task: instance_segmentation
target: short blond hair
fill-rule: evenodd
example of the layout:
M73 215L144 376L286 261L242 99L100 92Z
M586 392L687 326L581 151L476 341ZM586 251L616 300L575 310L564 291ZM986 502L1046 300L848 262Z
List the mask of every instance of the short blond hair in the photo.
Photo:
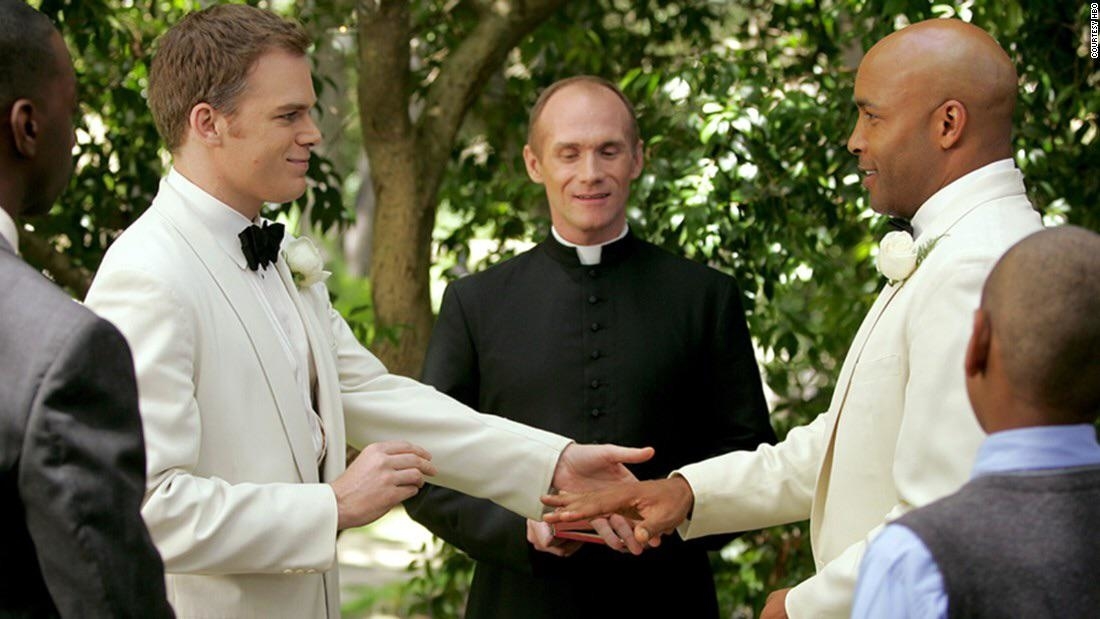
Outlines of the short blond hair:
M232 114L247 82L247 75L260 56L274 48L305 56L310 45L309 38L299 24L267 11L246 5L231 4L215 6L189 14L160 38L150 71L148 94L149 104L159 133L170 151L176 151L183 143L191 111L195 105L204 102L227 114Z

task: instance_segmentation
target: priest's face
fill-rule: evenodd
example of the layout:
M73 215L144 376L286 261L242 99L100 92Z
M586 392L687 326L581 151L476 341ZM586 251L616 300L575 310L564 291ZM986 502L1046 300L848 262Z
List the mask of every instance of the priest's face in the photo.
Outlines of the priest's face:
M642 144L633 133L630 112L614 92L596 83L578 82L564 87L550 97L538 118L530 142L524 149L525 165L532 180L545 186L553 226L564 239L580 245L593 245L614 239L624 228L630 182L639 176L642 168Z

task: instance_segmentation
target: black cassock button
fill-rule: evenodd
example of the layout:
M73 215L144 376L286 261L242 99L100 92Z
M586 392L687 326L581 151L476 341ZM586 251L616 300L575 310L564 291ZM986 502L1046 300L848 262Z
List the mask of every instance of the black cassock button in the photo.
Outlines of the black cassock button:
M598 303L598 298L594 295L592 295L588 297L588 303L593 304Z
M591 388L595 389L599 387L600 383L599 380L595 379L593 380L592 380L590 384Z
M599 417L601 413L600 409L596 408L593 408L590 413L592 417Z
M590 358L594 360L600 358L601 354L599 350L593 350L590 354Z
M592 323L590 329L594 332L599 331L600 327L599 323Z

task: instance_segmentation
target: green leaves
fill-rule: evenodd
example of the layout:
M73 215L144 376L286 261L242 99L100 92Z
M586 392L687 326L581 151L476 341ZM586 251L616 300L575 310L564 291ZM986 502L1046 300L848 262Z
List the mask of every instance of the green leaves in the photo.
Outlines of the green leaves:
M70 49L77 74L80 106L77 130L76 163L72 181L51 216L33 220L35 234L66 254L74 266L94 272L109 244L150 205L170 158L163 148L145 98L149 68L157 37L189 12L200 7L194 0L162 0L136 3L113 0L44 0L38 8L58 24ZM312 220L326 228L349 222L353 213L344 207L340 176L327 158L315 155L310 165L308 192L300 200L280 207L279 211L307 210Z

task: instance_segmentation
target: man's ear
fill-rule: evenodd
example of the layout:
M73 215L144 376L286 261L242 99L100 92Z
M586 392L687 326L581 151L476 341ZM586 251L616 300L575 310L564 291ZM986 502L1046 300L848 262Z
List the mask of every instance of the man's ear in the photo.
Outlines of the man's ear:
M33 158L37 151L37 142L40 130L38 124L37 111L33 102L28 99L18 99L12 105L9 117L9 124L12 131L15 152L21 157L29 159Z
M633 151L633 162L630 179L633 180L638 178L644 166L644 143L639 139L634 146Z
M523 150L523 158L529 178L534 182L539 184L543 184L543 177L541 171L541 165L537 155L528 143Z
M205 102L200 102L192 108L189 117L189 130L199 141L208 145L218 145L222 143L225 117L212 106Z
M991 327L988 313L979 307L974 313L973 328L966 352L965 363L966 376L969 378L983 375L988 367L991 341Z
M961 138L965 129L968 119L968 115L965 105L958 100L952 99L941 104L933 113L933 119L935 123L936 138L942 150L947 150L955 146Z

